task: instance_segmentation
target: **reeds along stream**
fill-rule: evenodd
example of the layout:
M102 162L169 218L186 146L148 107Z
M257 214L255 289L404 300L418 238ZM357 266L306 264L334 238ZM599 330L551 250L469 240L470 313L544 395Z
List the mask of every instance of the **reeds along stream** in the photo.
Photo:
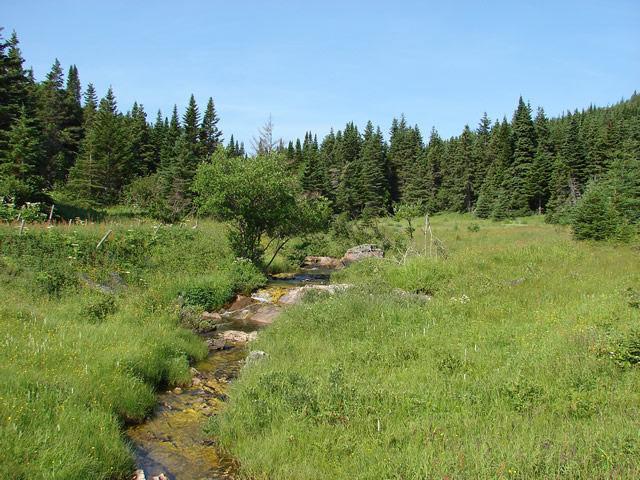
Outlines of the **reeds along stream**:
M151 417L141 424L129 427L126 431L137 457L137 468L143 471L147 479L163 474L171 480L234 479L235 467L233 459L219 454L213 440L202 433L201 428L207 417L215 414L223 407L229 382L239 374L249 350L244 344L233 344L228 342L224 349L211 351L205 360L194 365L193 384L188 387L171 389L159 395L157 406ZM268 324L251 319L255 313L273 298L277 299L284 290L311 283L326 283L329 277L327 273L304 272L271 279L268 286L238 308L232 308L222 313L223 323L208 336L215 336L226 330L250 332L263 328Z

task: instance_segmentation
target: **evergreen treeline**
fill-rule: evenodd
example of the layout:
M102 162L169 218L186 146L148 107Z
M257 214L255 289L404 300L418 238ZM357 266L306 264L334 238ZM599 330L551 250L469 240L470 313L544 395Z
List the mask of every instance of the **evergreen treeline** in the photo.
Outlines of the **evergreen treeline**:
M640 223L640 98L635 92L631 98L611 107L569 112L560 118L549 119L541 107L535 112L521 97L511 120L491 121L485 113L474 130L466 125L459 136L443 140L434 127L425 141L418 126L409 126L404 116L393 120L387 143L380 129L369 122L362 132L352 123L320 140L311 132L285 147L282 142L274 148L283 151L298 173L303 190L310 196L324 196L331 200L335 212L355 219L390 214L398 204L410 204L432 213L444 211L473 212L480 218L501 219L534 213L545 214L548 222L573 223L577 237L608 238L637 230ZM209 99L203 114L192 95L182 118L175 107L169 119L159 111L154 122L149 122L143 106L137 103L125 114L120 113L112 89L100 101L91 83L82 93L77 67L71 65L65 81L61 65L57 60L43 82L36 82L31 71L25 69L15 33L7 40L0 38L0 196L13 199L18 204L43 198L43 193L53 191L92 206L104 206L127 200L144 206L153 216L170 222L192 211L191 183L198 163L206 159L223 141L213 100ZM245 155L244 147L231 137L226 149L229 155ZM588 229L575 228L579 222L586 222Z
M144 202L153 215L169 220L178 218L190 210L192 201L190 187L198 163L209 156L223 140L213 99L209 98L205 111L201 112L192 94L182 118L175 107L169 120L159 110L154 123L149 122L143 105L136 102L126 114L120 112L112 88L100 100L91 82L82 92L78 69L72 64L65 78L61 64L57 59L43 82L35 82L32 71L25 69L16 34L6 41L0 33L0 196L17 204L45 200L46 193L54 191L65 198L79 201L89 206L106 206L127 200ZM231 151L243 154L243 146L232 140Z
M389 144L383 140L380 130L369 122L362 134L352 122L341 131L331 131L320 144L314 134L307 133L303 142L290 143L286 153L290 161L299 165L302 185L309 194L321 194L333 200L336 211L354 218L390 213L398 203L416 205L431 213L446 211L473 212L480 218L502 219L536 213L546 215L547 221L554 223L573 223L578 237L588 238L624 235L640 227L640 97L635 92L631 98L612 107L570 112L551 121L540 107L536 112L520 98L512 119L492 122L485 113L475 130L466 125L460 135L444 141L433 128L425 143L418 126L409 126L404 117L392 121ZM577 224L582 221L589 225L585 234L578 233Z

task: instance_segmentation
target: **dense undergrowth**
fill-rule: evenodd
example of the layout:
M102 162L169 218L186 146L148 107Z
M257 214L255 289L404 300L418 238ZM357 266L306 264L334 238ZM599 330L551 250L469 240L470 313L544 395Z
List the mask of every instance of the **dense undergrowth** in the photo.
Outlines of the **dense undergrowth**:
M227 411L211 420L206 429L239 460L245 478L471 478L639 478L640 449L640 366L640 252L637 246L574 242L563 228L542 225L538 218L518 223L493 223L460 216L434 217L433 229L447 247L448 259L410 257L404 264L386 260L358 263L335 275L332 281L352 283L353 287L332 297L313 294L304 304L290 309L250 347L268 352L270 358L247 369L232 389ZM389 233L402 229L401 224L389 222L381 227Z
M20 236L17 224L0 226L0 438L0 476L3 480L31 478L80 478L105 479L128 478L133 468L131 453L121 433L124 422L142 420L155 404L155 391L165 385L189 383L191 361L205 357L208 348L190 329L197 328L198 312L208 308L219 308L239 291L246 292L265 282L264 276L245 263L232 261L221 226L211 223L201 224L198 229L148 225L129 220L130 224L28 225ZM113 231L99 248L95 248L109 229Z

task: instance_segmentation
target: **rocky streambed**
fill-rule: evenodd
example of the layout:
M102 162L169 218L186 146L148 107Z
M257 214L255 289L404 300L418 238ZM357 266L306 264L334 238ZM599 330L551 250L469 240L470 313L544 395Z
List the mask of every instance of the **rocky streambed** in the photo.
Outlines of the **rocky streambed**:
M210 348L209 357L193 366L193 381L191 386L169 390L159 395L156 410L144 423L129 427L125 433L131 441L137 457L136 480L150 479L171 480L232 479L236 470L233 459L219 454L212 440L202 434L201 428L208 416L218 413L225 401L228 385L240 372L249 353L247 343L256 338L260 330L275 320L284 306L298 303L306 290L313 289L335 291L343 286L327 285L330 271L325 270L309 270L293 274L278 275L271 278L267 287L256 292L250 297L237 297L234 303L216 314L218 325L215 331L205 336Z

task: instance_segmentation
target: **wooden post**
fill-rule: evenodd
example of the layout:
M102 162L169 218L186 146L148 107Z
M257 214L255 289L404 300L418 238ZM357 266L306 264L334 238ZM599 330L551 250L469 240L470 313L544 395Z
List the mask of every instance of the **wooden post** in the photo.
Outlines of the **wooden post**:
M425 255L426 257L427 243L427 230L429 226L428 212L427 214L426 212L425 217L424 237L424 247ZM431 252L430 251L429 256L431 256Z
M20 229L19 231L19 235L21 235L22 234L25 223L25 222L24 218L21 223Z
M100 241L96 247L97 250L101 245L112 232L112 230L108 230L108 231L104 236L101 241Z

